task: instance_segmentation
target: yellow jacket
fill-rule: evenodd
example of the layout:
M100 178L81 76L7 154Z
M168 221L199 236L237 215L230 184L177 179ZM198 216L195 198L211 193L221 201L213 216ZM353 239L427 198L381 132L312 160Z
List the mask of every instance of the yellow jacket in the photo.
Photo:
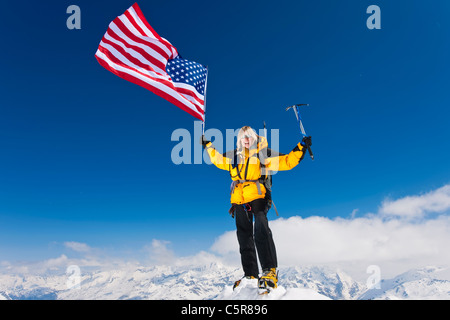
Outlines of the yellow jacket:
M234 150L221 155L210 142L205 146L212 163L220 169L229 171L233 181L230 202L233 204L242 204L250 202L256 199L264 198L266 194L266 189L263 184L258 181L264 173L262 170L266 170L266 174L270 174L270 171L280 171L289 170L297 166L304 155L303 147L300 143L287 155L276 152L268 148L267 140L263 137L258 136L258 142L249 149Z

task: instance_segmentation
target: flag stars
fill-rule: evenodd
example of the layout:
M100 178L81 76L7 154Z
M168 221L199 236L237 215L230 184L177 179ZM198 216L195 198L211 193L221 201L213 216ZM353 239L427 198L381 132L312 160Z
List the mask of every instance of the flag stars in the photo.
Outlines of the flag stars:
M183 83L186 85L191 86L199 93L203 95L204 94L206 79L206 68L200 64L177 57L177 58L168 61L166 70L168 75L174 79L174 82Z

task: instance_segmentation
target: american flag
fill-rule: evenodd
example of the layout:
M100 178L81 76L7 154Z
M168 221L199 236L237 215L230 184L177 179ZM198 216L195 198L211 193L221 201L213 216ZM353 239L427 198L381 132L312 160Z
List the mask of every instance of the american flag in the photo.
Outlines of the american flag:
M159 36L146 20L139 7L136 3L110 23L107 31L102 39L95 55L97 60L103 67L122 78L145 88L165 99L198 119L204 121L205 105L205 94L207 78L207 68L198 63L182 59L177 50L170 42Z

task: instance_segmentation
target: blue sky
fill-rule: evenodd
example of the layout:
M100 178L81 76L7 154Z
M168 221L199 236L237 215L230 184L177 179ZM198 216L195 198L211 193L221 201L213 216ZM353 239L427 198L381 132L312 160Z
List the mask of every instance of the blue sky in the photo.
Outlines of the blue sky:
M438 188L450 182L449 120L449 43L448 0L435 0L432 5L424 1L322 1L170 1L137 1L152 27L175 46L183 57L209 66L207 118L206 126L224 131L247 125L259 129L265 120L269 129L280 129L280 152L289 152L301 138L293 113L284 112L286 106L296 103L309 103L312 107L304 109L303 118L307 132L313 136L314 163L308 157L294 170L274 176L274 200L282 217L300 216L349 217L354 209L364 212L376 211L381 201L387 197L397 198ZM4 15L0 23L2 37L0 91L0 259L35 259L53 256L69 240L118 252L137 251L155 238L170 241L174 251L183 254L209 248L217 236L234 228L234 221L229 218L229 174L208 165L174 165L171 160L171 150L177 143L170 140L173 130L184 128L193 133L194 118L161 98L108 72L97 63L94 53L109 23L132 5L134 1L13 1L3 4ZM68 30L66 9L71 3L81 7L81 30ZM373 3L381 8L381 30L368 30L366 8ZM275 213L271 211L268 218L275 219Z

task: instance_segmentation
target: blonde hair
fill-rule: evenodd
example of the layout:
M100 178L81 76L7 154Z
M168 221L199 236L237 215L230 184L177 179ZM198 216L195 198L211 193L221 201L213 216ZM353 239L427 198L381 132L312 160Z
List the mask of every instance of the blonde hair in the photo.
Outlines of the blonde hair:
M253 139L253 143L255 143L258 141L258 137L255 131L249 126L243 126L239 131L237 138L237 147L238 149L242 149L243 147L241 141L242 138L246 135Z

